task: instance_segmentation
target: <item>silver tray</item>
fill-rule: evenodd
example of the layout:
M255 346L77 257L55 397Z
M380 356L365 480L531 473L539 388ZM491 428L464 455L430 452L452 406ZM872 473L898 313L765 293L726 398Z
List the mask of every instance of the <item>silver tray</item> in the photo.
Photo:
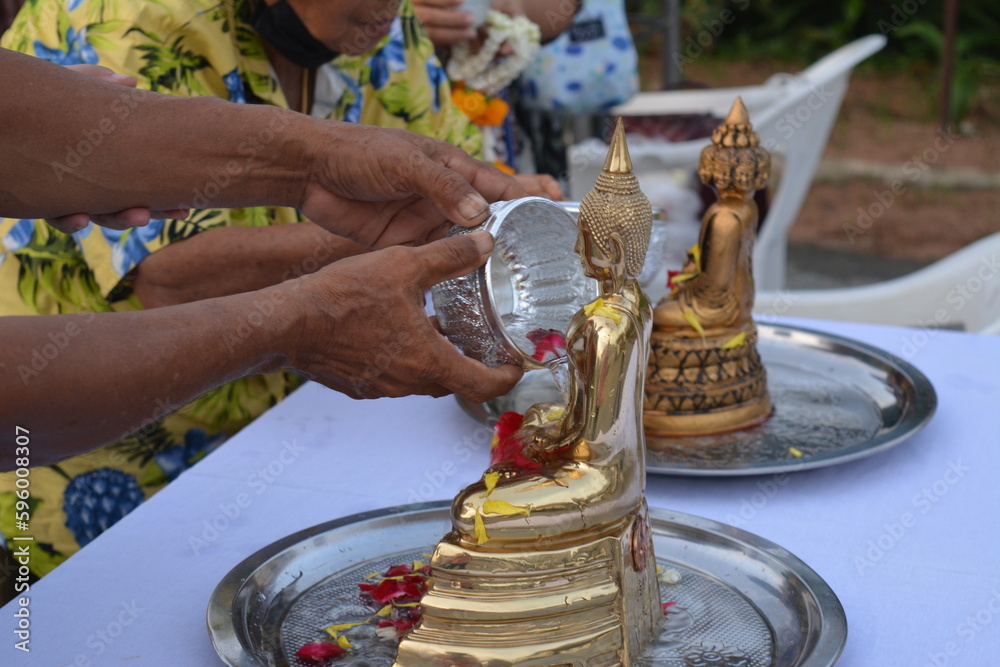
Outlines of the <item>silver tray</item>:
M658 565L680 572L680 583L661 585L663 601L674 601L658 642L635 664L662 667L816 667L834 665L842 650L847 636L846 615L836 595L814 571L787 550L750 533L703 518L654 508L649 511ZM449 503L437 502L384 509L343 518L296 533L260 550L228 572L212 594L207 613L208 627L215 649L224 662L232 667L305 665L293 655L301 645L324 638L323 627L373 614L357 595L357 586L367 574L427 555L449 528ZM347 631L357 650L330 663L342 667L349 665L391 666L397 645L379 640L364 626Z
M887 352L861 342L823 332L791 326L758 324L760 355L767 370L768 386L776 412L763 424L745 430L708 436L664 438L647 436L647 471L657 473L692 475L740 475L788 472L846 462L883 451L907 439L928 423L937 406L936 394L928 378L911 364ZM480 422L490 424L502 413L509 410L521 412L538 401L564 401L548 370L529 372L510 393L481 405L458 399L464 410Z

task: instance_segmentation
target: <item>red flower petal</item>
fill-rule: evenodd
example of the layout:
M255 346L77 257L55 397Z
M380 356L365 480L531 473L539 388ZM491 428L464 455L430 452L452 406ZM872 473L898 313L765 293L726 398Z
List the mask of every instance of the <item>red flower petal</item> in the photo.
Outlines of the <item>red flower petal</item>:
M532 357L539 362L544 363L566 355L566 344L565 335L560 331L553 329L538 329L528 333L527 338L534 343L535 347Z
M662 611L665 616L668 612L668 607L669 607L676 604L675 600L670 602L667 602L662 604Z
M520 413L509 411L504 413L499 417L495 426L495 439L501 441L509 437L520 428L523 423L523 415Z
M385 573L384 577L391 577L411 574L412 572L410 565L406 564L401 564L390 567Z
M516 433L523 423L523 415L516 412L506 412L500 416L495 427L495 433L491 450L490 467L510 467L515 469L519 472L534 472L541 469L541 465L524 454L524 442Z
M399 598L407 594L402 586L403 582L398 580L384 579L370 590L366 590L367 586L363 584L358 585L362 590L370 595L372 599L380 604L385 604L392 600Z
M667 282L666 287L671 290L676 287L673 282L674 277L680 274L682 272L679 270L668 270L667 275Z
M338 645L327 642L314 642L301 647L295 656L318 664L333 657L343 655L348 652Z
M380 628L392 626L396 629L398 639L402 639L413 627L416 621L409 619L399 618L401 619L387 619L379 621L378 626Z

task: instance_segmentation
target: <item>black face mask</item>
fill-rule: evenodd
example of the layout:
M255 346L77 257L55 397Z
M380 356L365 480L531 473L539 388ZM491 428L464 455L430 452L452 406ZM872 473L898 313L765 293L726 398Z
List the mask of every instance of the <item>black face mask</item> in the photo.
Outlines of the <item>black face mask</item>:
M284 0L280 0L273 5L269 5L263 0L253 0L250 21L254 29L283 56L297 65L307 68L315 68L337 57L338 53L329 49L321 42L311 35L293 8Z

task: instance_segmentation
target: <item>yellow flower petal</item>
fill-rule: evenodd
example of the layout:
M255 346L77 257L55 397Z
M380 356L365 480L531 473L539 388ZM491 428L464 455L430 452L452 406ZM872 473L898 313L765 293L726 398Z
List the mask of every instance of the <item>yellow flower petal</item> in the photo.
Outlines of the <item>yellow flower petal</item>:
M688 254L692 257L694 263L699 274L702 270L701 261L702 260L701 249L700 245L696 243L688 250Z
M546 422L555 421L562 418L565 413L565 409L562 407L553 407L548 409L544 416Z
M692 311L686 311L682 313L684 318L698 333L704 340L705 332L696 314Z
M483 512L487 514L492 514L509 515L520 514L526 516L530 515L530 510L528 507L516 506L506 501L500 500L486 500L483 505Z
M387 604L380 609L375 615L381 617L388 616L392 612L393 606L392 604Z
M694 278L698 274L689 273L687 274L678 274L673 276L671 280L676 285L682 282L688 281Z
M493 472L484 474L483 478L485 486L486 486L487 496L492 492L498 482L500 477L499 473Z
M414 560L412 564L412 568L414 572L418 572L420 570L426 565L423 561L419 560Z
M375 577L379 577L381 573L377 572L372 572L374 573L368 574L365 578L365 580L369 580Z
M744 332L740 332L725 343L722 347L724 349L731 349L743 346L746 344L746 336Z
M801 451L794 447L789 447L788 450L791 455L796 458L800 458L804 455Z
M477 545L482 545L487 542L489 538L480 512L477 508L475 516L475 531L477 539Z
M408 603L393 603L394 607L406 608L410 608L419 606L422 603L418 602L412 602Z
M340 636L336 638L337 640L337 644L342 648L346 650L353 649L354 647L347 638L343 636Z
M601 316L613 319L617 323L621 323L622 315L605 304L603 298L598 298L593 302L584 306L584 312L588 317L593 316Z
M604 306L604 302L603 298L599 298L592 302L584 306L583 310L586 316L591 316L596 308L602 307Z
M325 632L335 639L338 637L338 633L344 630L366 623L367 621L360 622L337 624L324 628Z

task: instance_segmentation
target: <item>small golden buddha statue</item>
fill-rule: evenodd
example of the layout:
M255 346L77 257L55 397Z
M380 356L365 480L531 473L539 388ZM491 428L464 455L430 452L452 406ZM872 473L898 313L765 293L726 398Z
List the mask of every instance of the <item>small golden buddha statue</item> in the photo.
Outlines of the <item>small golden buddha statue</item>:
M642 269L651 229L651 208L632 172L622 125L618 124L602 174L581 205L577 246L585 272L601 284L601 297L575 314L566 335L571 390L567 406L545 403L532 406L512 436L513 455L495 462L480 481L464 489L453 501L452 531L439 544L432 559L434 582L422 602L422 622L400 645L396 665L630 665L656 634L663 618L644 494L645 454L641 410L652 306L635 279Z
M648 435L697 435L741 429L765 420L772 412L765 372L756 348L757 332L751 313L754 297L752 254L759 214L752 193L767 185L771 157L760 145L741 99L737 98L726 120L713 132L711 144L702 151L698 172L702 182L716 189L719 198L704 215L698 243L692 248L681 274L674 278L675 288L654 308L654 328L645 390L644 423Z

